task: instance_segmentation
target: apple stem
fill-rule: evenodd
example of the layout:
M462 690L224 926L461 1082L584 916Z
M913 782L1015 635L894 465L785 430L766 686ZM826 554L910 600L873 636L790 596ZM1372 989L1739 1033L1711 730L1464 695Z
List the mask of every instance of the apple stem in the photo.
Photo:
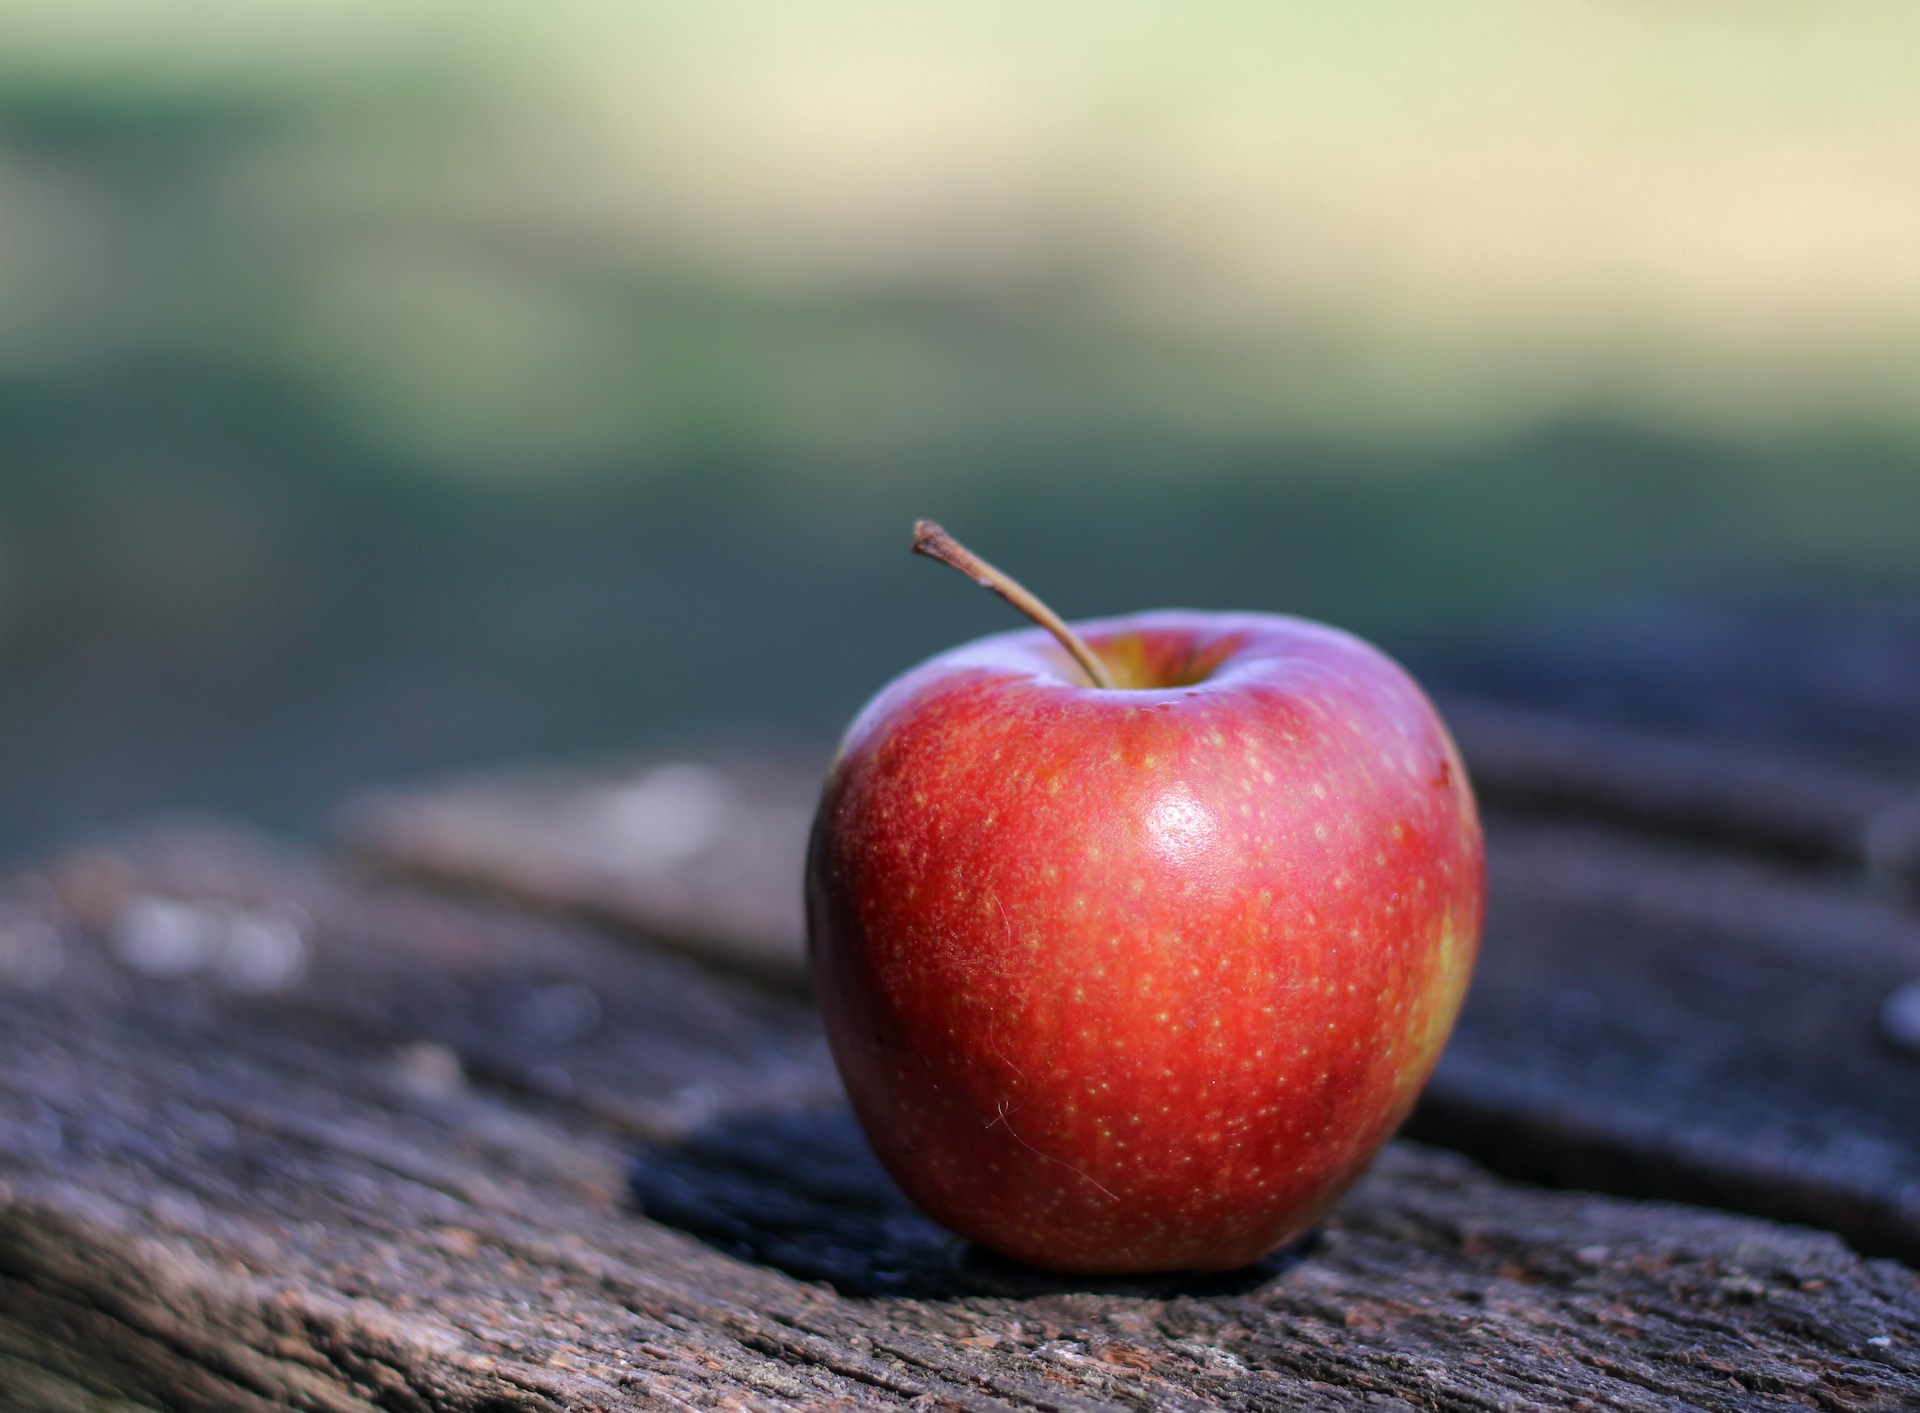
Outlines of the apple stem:
M1097 688L1111 690L1117 687L1108 670L1087 645L1052 609L1011 577L968 550L933 521L921 520L915 522L913 552L936 560L955 569L1001 597L1050 632L1071 655Z

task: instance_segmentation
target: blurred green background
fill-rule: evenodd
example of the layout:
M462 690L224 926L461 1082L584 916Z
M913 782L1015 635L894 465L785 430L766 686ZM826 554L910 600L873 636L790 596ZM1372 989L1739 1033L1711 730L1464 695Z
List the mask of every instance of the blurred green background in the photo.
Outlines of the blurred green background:
M1163 604L1283 609L1341 621L1414 658L1568 601L1789 585L1904 593L1920 578L1920 11L1909 6L1146 3L895 5L282 0L260 6L16 0L0 9L0 850L15 851L159 809L217 809L304 829L360 785L508 758L575 756L744 736L826 739L891 672L964 636L1012 625L1003 607L905 552L911 519L932 515L1076 616Z

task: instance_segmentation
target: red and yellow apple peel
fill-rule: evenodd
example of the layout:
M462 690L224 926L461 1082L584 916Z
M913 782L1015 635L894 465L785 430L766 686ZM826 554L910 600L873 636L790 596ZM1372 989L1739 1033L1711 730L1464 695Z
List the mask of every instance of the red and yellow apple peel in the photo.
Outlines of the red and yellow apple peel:
M915 1201L949 1228L1001 1253L1054 1270L1110 1274L1236 1268L1297 1237L1335 1202L1403 1119L1433 1067L1466 991L1485 909L1482 840L1466 773L1437 713L1409 676L1383 654L1342 631L1280 615L1165 611L1068 626L1018 584L922 521L914 546L993 589L1044 626L985 638L937 656L887 685L851 725L824 788L805 871L809 950L828 1037L855 1110L880 1160Z

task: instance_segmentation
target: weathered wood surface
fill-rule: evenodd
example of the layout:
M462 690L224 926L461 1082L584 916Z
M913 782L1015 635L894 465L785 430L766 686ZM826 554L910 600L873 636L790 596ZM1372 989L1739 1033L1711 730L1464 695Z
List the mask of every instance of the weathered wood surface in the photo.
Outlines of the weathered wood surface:
M1920 880L1920 773L1837 764L1771 745L1735 745L1671 738L1603 722L1456 695L1444 699L1445 712L1484 798L1518 811L1569 816L1764 853L1861 866L1893 879Z
M1490 922L1484 958L1460 1026L1409 1130L1520 1177L1611 1192L1685 1199L1829 1228L1865 1250L1920 1261L1920 1066L1885 1043L1876 1022L1885 997L1920 972L1920 923L1881 896L1760 863L1594 829L1495 816L1490 822Z
M1648 602L1545 614L1529 631L1510 633L1431 665L1464 740L1480 747L1478 769L1488 784L1513 796L1705 837L1844 858L1865 857L1879 870L1920 889L1920 599L1797 595Z
M1516 1185L1454 1155L1399 1141L1307 1249L1229 1282L1059 1282L958 1249L904 1205L853 1135L812 1017L802 1004L578 926L328 873L224 837L177 836L63 861L0 891L0 1403L37 1408L569 1409L666 1407L1393 1408L1902 1408L1920 1405L1920 1275L1897 1262L1859 1257L1830 1235L1695 1209Z
M806 992L798 870L825 759L794 753L723 759L669 759L595 771L531 768L490 773L422 790L378 794L354 803L344 813L341 834L360 855L417 879L479 889L613 923L777 987Z
M1476 649L1457 648L1426 667L1431 682L1534 711L1626 728L1658 738L1761 753L1784 746L1808 760L1920 783L1920 738L1914 713L1920 705L1920 599L1786 593L1778 595L1606 602L1542 613L1530 627L1488 637Z

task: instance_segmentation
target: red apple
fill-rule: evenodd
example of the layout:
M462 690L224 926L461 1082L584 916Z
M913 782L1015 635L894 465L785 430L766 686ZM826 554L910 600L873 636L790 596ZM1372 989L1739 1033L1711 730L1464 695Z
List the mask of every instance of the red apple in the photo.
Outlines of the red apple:
M861 1124L886 1169L931 1217L980 1244L1037 1266L1088 1274L1229 1268L1253 1261L1305 1231L1343 1193L1406 1115L1434 1065L1468 986L1485 907L1482 839L1467 777L1441 719L1405 670L1353 635L1296 618L1250 613L1160 612L990 636L937 656L889 684L856 718L830 771L814 828L805 879L810 956L829 1041ZM925 525L932 552L1049 619L1019 587Z

